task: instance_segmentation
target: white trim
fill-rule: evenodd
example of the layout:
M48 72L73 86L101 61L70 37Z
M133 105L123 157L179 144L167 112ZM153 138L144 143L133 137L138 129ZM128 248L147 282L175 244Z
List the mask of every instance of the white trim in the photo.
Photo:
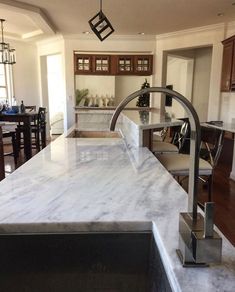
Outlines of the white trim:
M225 23L218 23L220 24L215 24L201 27L197 27L189 29L178 31L168 33L157 35L156 36L156 40L159 40L167 38L182 36L186 34L191 34L201 32L212 31L224 29L225 25Z
M46 34L54 34L56 33L56 29L54 25L50 19L47 16L42 9L36 6L29 4L12 0L0 0L0 7L12 10L12 11L25 15L31 19L39 28L40 29Z
M128 40L133 41L155 41L155 35L111 35L104 41L106 42L114 40L119 41L124 41ZM79 40L99 40L95 34L91 33L89 34L71 34L63 35L64 39L69 39L74 40L72 39Z

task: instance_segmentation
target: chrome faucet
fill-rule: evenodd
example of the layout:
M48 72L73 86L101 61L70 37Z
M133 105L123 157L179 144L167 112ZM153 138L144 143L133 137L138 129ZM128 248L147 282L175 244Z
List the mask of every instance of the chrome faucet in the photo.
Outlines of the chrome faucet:
M148 93L163 93L168 95L177 100L185 109L188 115L191 129L190 146L190 162L189 177L188 200L188 212L184 213L180 213L179 226L179 249L176 250L182 262L183 266L207 266L209 262L221 262L222 240L219 236L213 229L213 203L206 204L205 211L205 220L201 214L197 212L197 199L198 185L199 163L199 156L201 136L200 124L198 116L192 104L183 96L177 92L163 87L151 87L136 91L124 99L117 107L110 121L110 131L114 131L117 120L121 112L130 101L141 95Z

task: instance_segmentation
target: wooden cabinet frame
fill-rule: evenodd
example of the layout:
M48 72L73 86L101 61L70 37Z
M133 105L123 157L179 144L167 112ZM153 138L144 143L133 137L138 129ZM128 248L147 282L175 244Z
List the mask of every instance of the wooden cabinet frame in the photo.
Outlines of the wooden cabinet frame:
M153 63L153 55L114 55L92 54L84 54L74 53L74 73L77 75L81 74L94 75L138 75L143 76L152 75Z

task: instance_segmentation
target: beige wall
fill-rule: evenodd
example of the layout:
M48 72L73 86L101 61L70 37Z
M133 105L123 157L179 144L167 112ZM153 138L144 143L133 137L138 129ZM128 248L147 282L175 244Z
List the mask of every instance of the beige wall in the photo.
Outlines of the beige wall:
M211 65L212 49L210 48L202 48L195 50L195 59L194 68L193 91L192 102L198 114L200 121L203 122L207 121L208 111L209 97L210 83Z
M40 102L39 93L39 82L38 67L37 46L26 43L10 40L10 45L16 49L16 64L13 65L14 94L16 98L16 100L20 103L21 100L23 100L25 105L34 105L39 106Z

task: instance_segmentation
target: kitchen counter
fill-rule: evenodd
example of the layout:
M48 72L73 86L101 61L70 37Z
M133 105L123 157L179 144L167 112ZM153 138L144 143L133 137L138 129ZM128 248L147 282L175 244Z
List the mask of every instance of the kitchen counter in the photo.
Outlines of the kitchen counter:
M179 234L178 229L179 213L187 210L187 195L172 177L146 148L127 148L125 141L121 139L89 139L67 138L63 135L49 145L43 150L1 182L0 195L0 225L1 233L73 232L126 231L141 231L152 230L171 284L175 291L235 291L235 249L223 236L223 256L221 265L212 265L208 268L183 268L175 252L178 247Z

